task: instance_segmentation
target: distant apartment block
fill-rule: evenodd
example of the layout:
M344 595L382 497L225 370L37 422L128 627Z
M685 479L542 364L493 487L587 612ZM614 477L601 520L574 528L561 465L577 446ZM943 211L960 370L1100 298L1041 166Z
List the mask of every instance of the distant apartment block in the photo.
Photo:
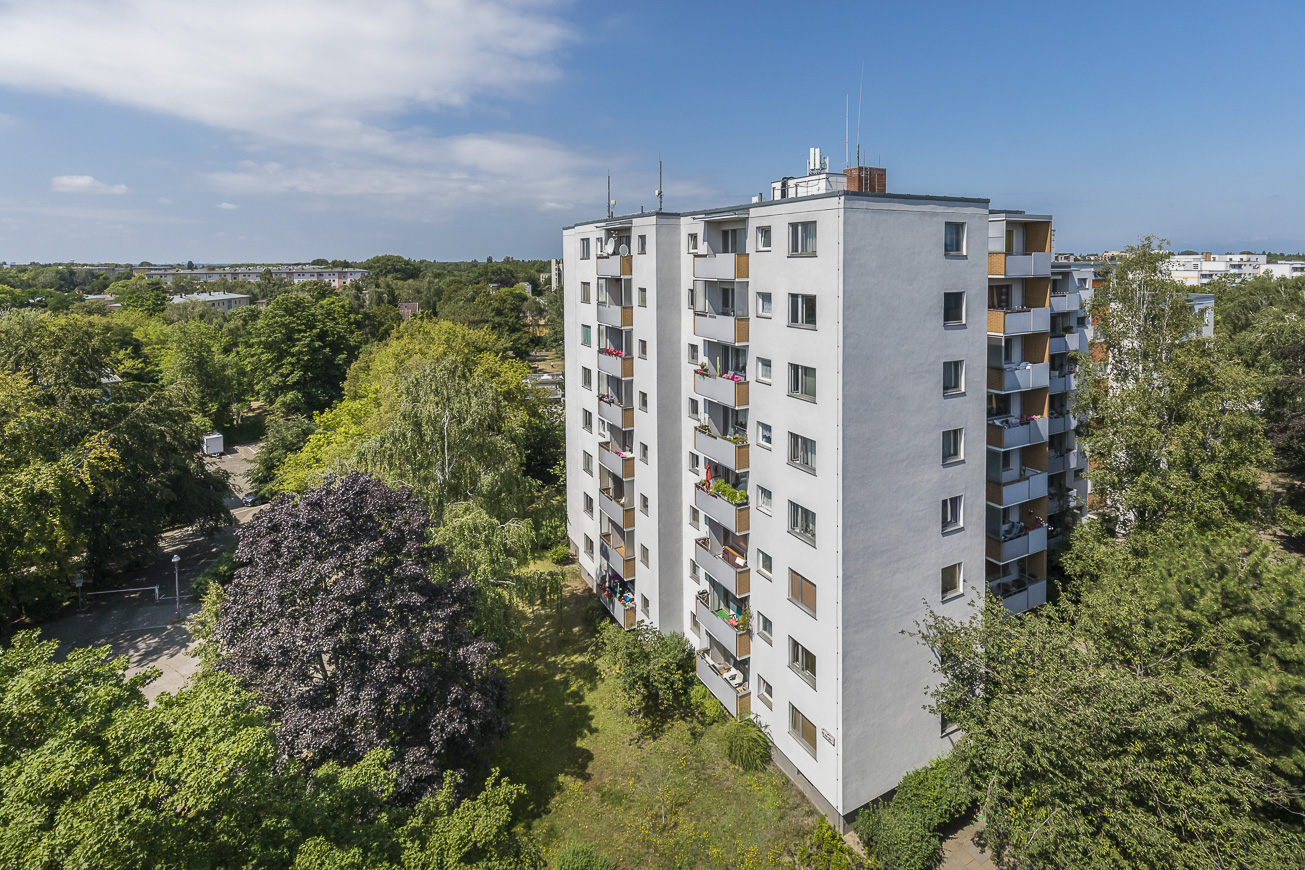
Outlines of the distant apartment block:
M1266 264L1267 256L1262 254L1215 254L1207 252L1199 255L1174 254L1169 261L1170 276L1187 285L1200 286L1218 279L1240 280L1257 277Z
M568 530L584 576L618 624L630 629L639 621L686 634L697 650L697 676L733 716L754 715L771 729L778 762L830 818L845 818L951 745L951 727L922 710L933 677L931 654L906 635L929 608L963 619L975 598L991 590L1015 613L1045 601L1047 549L1081 509L1084 466L1067 409L1076 371L1070 354L1086 348L1084 298L1091 293L1092 264L1054 264L1051 217L990 210L987 199L887 193L884 170L861 166L834 173L814 148L805 175L780 179L751 203L680 213L650 212L576 224L564 230Z
M178 294L170 298L170 303L198 302L225 312L250 304L252 298L248 295L216 292L206 292L202 293Z
M208 282L224 279L231 281L238 280L257 282L266 271L271 273L272 277L298 283L309 281L325 281L338 289L369 274L369 270L354 268L328 268L309 265L291 265L285 266L251 267L213 267L192 269L158 266L146 266L136 267L132 270L134 275L161 279L167 282L180 278L188 278L195 281Z

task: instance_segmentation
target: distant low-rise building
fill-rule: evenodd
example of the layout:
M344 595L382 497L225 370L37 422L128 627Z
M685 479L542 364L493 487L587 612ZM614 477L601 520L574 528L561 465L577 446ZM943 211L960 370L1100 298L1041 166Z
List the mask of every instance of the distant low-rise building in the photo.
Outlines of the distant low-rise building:
M171 297L169 301L173 303L192 302L200 302L225 312L250 304L251 299L250 295L216 292L205 292L201 293L178 294Z
M419 302L399 302L398 306L401 317L405 322L415 315L419 313Z
M1266 263L1267 257L1263 254L1215 254L1207 252L1199 254L1174 254L1169 261L1170 274L1173 278L1191 286L1201 286L1218 279L1242 280L1257 277Z
M1288 278L1305 276L1305 261L1281 261L1277 263L1266 264L1261 267L1260 274L1272 277L1284 277Z
M369 270L357 268L330 268L299 264L291 265L228 267L218 266L190 269L170 267L149 266L135 267L132 271L134 275L157 278L169 283L179 278L185 278L199 282L209 282L221 279L230 280L258 281L265 273L270 273L272 277L298 283L309 281L324 281L338 289L369 274Z

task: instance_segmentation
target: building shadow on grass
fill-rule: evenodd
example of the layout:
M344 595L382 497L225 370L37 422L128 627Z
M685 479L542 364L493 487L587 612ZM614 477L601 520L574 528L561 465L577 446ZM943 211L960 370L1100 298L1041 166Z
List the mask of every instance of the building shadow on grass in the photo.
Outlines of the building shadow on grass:
M494 762L511 780L528 788L522 815L528 820L538 819L561 788L563 776L587 780L593 754L581 744L584 737L594 732L593 710L586 696L597 684L597 670L587 654L594 633L585 618L586 606L593 594L582 584L567 582L558 600L531 609L526 618L524 643L504 657L501 668L509 680L511 703L511 734L499 747Z

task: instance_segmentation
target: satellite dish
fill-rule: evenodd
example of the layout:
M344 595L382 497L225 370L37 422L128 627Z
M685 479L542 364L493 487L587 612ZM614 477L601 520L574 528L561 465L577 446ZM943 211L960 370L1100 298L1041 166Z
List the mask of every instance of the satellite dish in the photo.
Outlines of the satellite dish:
M609 238L606 243L605 247L606 253L610 255L616 252L616 240L613 238Z
M619 254L624 257L629 255L629 249L628 245L622 244L619 249Z
M658 189L654 191L654 195L657 196L661 196L662 194L662 189Z

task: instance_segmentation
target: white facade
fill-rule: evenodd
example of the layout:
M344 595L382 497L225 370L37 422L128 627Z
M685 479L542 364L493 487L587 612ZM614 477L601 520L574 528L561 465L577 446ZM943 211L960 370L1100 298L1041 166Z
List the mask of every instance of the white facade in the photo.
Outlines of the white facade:
M239 280L257 282L265 272L270 272L273 277L297 283L308 281L323 281L337 288L368 275L370 270L354 268L331 268L308 265L292 265L288 266L252 267L216 267L189 269L155 266L133 268L133 274L160 279L169 283L178 278L187 278L201 282L212 282L223 278L230 281Z
M1276 278L1282 277L1286 278L1301 277L1305 276L1305 261L1282 261L1271 264L1267 263L1260 267L1260 274Z
M940 721L922 710L933 675L931 654L906 635L929 607L962 618L985 582L985 549L988 207L987 200L848 192L820 166L822 193L773 199L699 213L650 213L576 225L565 230L568 524L581 569L621 625L647 619L664 632L682 631L697 648L699 677L733 714L754 714L770 728L781 763L826 813L843 817L894 787L902 775L950 748ZM699 488L709 470L742 494L738 504ZM944 392L944 363L961 365L960 388ZM944 459L945 433L960 430L959 455ZM957 508L956 523L943 528L948 504ZM749 623L740 632L716 611Z
M1200 286L1217 279L1241 280L1256 277L1261 273L1266 264L1267 256L1262 254L1220 254L1204 253L1193 255L1174 254L1169 261L1169 270L1172 277L1188 285Z

